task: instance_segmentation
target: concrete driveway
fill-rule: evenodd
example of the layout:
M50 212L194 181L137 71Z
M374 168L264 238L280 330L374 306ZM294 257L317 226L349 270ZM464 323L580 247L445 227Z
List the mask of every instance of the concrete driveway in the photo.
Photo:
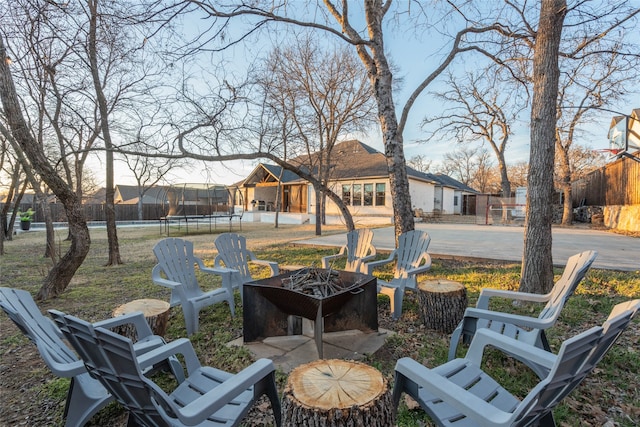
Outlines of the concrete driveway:
M453 256L521 262L523 253L524 227L459 224L427 224L417 223L415 228L427 231L431 237L429 252L434 257L449 257ZM627 271L640 271L640 238L630 237L609 232L577 227L566 228L562 227L554 227L552 233L552 247L554 264L563 267L570 256L585 250L595 250L599 253L592 267L597 268ZM394 227L375 228L373 244L380 250L392 250L394 246ZM346 233L296 241L297 244L305 244L338 247L346 243Z

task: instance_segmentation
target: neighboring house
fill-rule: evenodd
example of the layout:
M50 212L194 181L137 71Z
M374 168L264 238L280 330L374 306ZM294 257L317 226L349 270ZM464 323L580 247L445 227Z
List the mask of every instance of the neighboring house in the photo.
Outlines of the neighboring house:
M341 197L354 217L385 217L392 219L393 209L387 165L384 154L356 140L350 140L336 145L332 151L331 160L330 188ZM280 183L282 211L291 213L304 214L309 221L314 221L315 207L315 194L313 186L297 175L278 166L272 165L260 164L239 185L244 192L245 210L258 212L263 211L268 212L275 209L277 189ZM463 195L476 194L475 190L445 175L423 173L407 167L410 193L414 210L420 209L424 212L460 213ZM341 216L336 204L327 198L326 216Z
M463 183L443 174L439 173L432 175L441 183L436 188L436 195L435 199L437 200L439 192L442 192L442 197L453 195L453 214L468 214L470 209L465 209L466 196L475 195L479 192ZM447 199L445 206L450 202ZM454 192L451 194L451 189Z
M115 185L114 204L137 204L139 199L139 188L135 185ZM167 186L152 186L144 189L144 193L142 197L142 204L163 204L166 200Z

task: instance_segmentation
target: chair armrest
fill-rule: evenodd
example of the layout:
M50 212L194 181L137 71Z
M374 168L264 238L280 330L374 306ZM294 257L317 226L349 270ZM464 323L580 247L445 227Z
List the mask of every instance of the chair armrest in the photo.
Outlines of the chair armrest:
M473 419L487 420L492 425L503 425L509 421L512 414L502 411L440 375L422 365L410 358L401 358L397 363L395 368L396 374L401 374L409 380L458 410Z
M337 254L330 255L323 257L321 261L322 263L322 268L326 269L329 268L329 261L332 261L340 258L341 257L345 256L345 254L346 246L342 246Z
M394 259L396 255L396 250L394 250L390 253L389 257L383 260L375 261L366 264L367 273L368 275L372 275L375 268L388 264L394 261Z
M249 259L251 260L247 261L255 264L267 266L270 268L272 277L278 275L279 273L279 267L277 262L268 261L264 260L256 259Z
M152 282L158 285L167 287L172 289L179 288L182 284L178 282L172 281L161 276L160 273L162 270L161 266L157 263L152 270Z
M487 288L481 290L476 306L476 307L482 309L488 309L489 301L490 297L499 297L509 299L533 302L546 303L549 299L551 294L537 294L514 291L503 290Z
M190 341L185 338L180 338L136 357L140 366L143 370L176 355L180 354L184 357L184 361L188 374L194 372L201 367L200 363Z
M517 326L538 329L546 329L552 326L556 319L540 319L536 317L532 317L500 312L498 311L486 310L470 307L465 310L464 318L472 318L489 320L502 322L515 325Z
M272 361L268 359L259 359L248 367L226 380L216 387L180 409L177 415L181 421L188 425L195 425L200 423L207 419L207 417L216 412L233 400L240 394L261 380L274 372L275 368Z
M429 261L428 263L423 265L416 268L408 269L407 272L408 276L414 276L421 273L426 272L431 269L431 262Z
M484 328L480 328L475 334L465 357L468 360L478 366L481 366L484 349L488 346L493 347L509 355L516 356L520 358L534 363L539 366L544 366L548 371L556 363L557 355L544 350L503 335L491 330Z
M93 323L93 327L101 327L109 329L127 324L131 324L135 327L138 339L154 335L153 332L145 318L142 312L134 312Z
M64 362L60 363L55 360L56 358L51 352L48 346L36 344L39 352L46 364L56 376L67 378L72 378L76 376L87 372L84 362L81 359L73 362Z

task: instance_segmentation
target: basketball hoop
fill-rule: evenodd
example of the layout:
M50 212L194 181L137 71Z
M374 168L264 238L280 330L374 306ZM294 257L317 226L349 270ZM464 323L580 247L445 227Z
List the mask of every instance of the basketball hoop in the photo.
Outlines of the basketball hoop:
M606 157L608 162L616 159L620 157L621 153L623 150L615 148L605 148L603 149L596 149L592 150L595 152L602 153L609 153Z

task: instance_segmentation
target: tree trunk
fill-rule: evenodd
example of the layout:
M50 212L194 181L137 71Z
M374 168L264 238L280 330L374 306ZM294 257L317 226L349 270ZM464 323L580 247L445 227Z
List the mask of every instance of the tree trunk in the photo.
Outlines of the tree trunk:
M563 195L563 204L562 225L571 225L573 220L572 194L571 193L571 169L568 148L563 147L558 143L557 148L561 166L560 169L560 185Z
M80 201L72 190L51 165L40 146L34 138L22 114L15 87L8 65L5 61L0 60L0 97L2 101L6 121L16 143L22 150L33 168L58 198L65 208L72 240L68 250L49 272L36 296L37 299L45 299L54 297L64 291L77 270L85 259L90 247L90 234L83 215ZM2 38L0 38L0 58L6 58L7 54Z
M501 179L501 190L503 198L511 198L511 186L508 175L507 166L506 162L504 158L504 153L501 153L498 157L499 167Z
M566 0L542 0L533 61L533 80L534 86L531 115L531 137L530 164L528 177L527 208L524 248L521 279L519 288L521 292L547 293L553 285L552 232L552 200L554 188L553 178L555 146L556 110L559 76L558 55L564 18L566 13Z
M105 145L106 154L105 205L105 213L109 252L109 258L106 265L117 265L122 264L119 251L116 223L114 197L115 193L114 184L114 171L113 144L110 136L108 107L99 74L97 56L97 32L98 0L89 0L88 3L90 11L90 22L88 51L92 77L96 93L96 97L100 113L102 134Z
M399 235L405 232L414 230L415 226L404 153L402 135L398 130L398 125L393 98L393 76L385 55L383 40L382 20L383 8L379 0L366 0L365 5L365 12L367 25L372 42L368 46L372 55L370 61L364 46L357 46L358 52L367 69L378 106L378 116L381 127L390 182L390 189L392 197L396 243Z
M385 379L378 370L359 362L331 359L320 360L299 366L292 371L287 382L282 398L283 426L287 427L302 426L353 427L358 426L379 427L394 426L394 412L392 407L391 394Z
M315 235L320 236L322 231L321 210L321 200L322 194L320 186L314 185L315 203L315 222L316 220L315 229Z
M50 204L44 199L41 201L42 205L42 210L45 222L46 234L46 245L44 257L51 258L55 262L56 253L55 238L55 232L51 210Z

